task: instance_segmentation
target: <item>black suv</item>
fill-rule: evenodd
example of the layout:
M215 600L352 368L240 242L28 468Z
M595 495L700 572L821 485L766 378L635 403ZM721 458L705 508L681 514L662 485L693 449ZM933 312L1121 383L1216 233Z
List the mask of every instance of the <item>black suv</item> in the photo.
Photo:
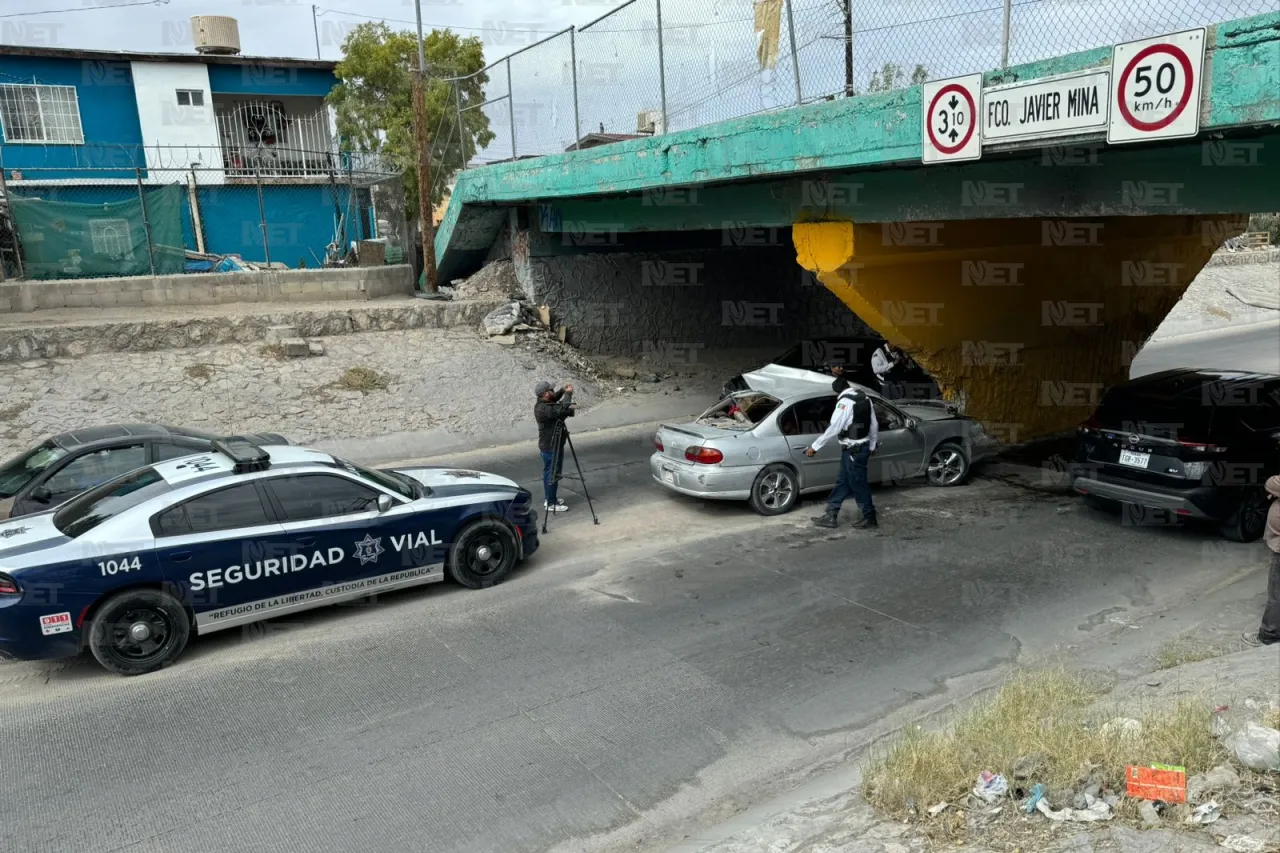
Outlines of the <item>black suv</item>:
M1269 476L1280 473L1280 376L1236 371L1177 369L1149 375L1109 389L1092 418L1079 427L1073 472L1075 490L1094 506L1113 507L1123 505L1162 515L1169 520L1196 519L1216 522L1223 536L1238 541L1253 541L1263 533L1269 503L1263 485Z
M46 511L92 488L129 471L168 459L210 450L214 435L197 430L153 424L127 424L85 428L53 437L0 466L0 517L17 517ZM254 444L289 444L287 440L276 434L248 436Z

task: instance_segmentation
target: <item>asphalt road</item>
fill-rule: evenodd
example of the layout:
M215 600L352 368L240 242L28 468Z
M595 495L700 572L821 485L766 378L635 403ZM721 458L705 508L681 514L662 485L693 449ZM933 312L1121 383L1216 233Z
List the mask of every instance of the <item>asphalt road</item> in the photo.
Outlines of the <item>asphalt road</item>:
M478 593L445 585L391 595L364 606L336 607L194 641L181 661L163 672L131 680L108 676L89 661L0 665L4 736L0 743L0 849L25 851L278 851L427 850L436 853L663 849L710 821L776 791L805 770L845 755L900 714L952 698L1016 665L1079 646L1072 657L1118 662L1189 626L1213 623L1238 632L1260 605L1261 546L1228 545L1207 532L1125 526L1037 483L994 478L946 491L915 485L878 489L882 532L813 531L807 508L780 519L760 519L738 505L705 504L665 494L648 480L648 430L631 429L578 439L601 524L594 526L580 496L571 492L572 512L554 519L542 551L504 585ZM454 459L536 483L538 458L526 447Z
M1166 369L1180 367L1200 367L1220 369L1235 369L1280 374L1280 322L1193 334L1148 344L1134 358L1131 368L1132 378Z

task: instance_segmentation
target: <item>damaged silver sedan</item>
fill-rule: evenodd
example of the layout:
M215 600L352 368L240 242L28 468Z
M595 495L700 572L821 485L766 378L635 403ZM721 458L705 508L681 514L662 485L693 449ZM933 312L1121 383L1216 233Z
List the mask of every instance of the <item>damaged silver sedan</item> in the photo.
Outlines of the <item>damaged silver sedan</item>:
M649 460L654 481L674 492L707 499L744 500L761 515L780 515L792 509L801 494L830 490L834 486L840 460L840 447L833 441L809 459L803 452L828 426L837 397L822 379L797 377L786 368L771 366L744 377L751 388L731 394L691 423L661 426L654 437L656 451ZM979 423L941 401L890 402L868 388L878 422L878 446L870 461L870 482L894 482L923 476L930 484L945 487L958 485L966 481L972 466L989 455L996 447Z

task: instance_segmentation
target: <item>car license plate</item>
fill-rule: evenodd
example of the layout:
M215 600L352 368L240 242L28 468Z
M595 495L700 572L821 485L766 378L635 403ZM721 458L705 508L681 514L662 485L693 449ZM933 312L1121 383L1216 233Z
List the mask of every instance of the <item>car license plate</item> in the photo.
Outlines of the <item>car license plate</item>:
M669 483L674 484L676 483L676 475L674 471L668 470L663 470L662 475L664 480Z
M1147 468L1150 457L1150 453L1143 453L1133 452L1126 450L1121 450L1119 457L1120 464L1138 468Z

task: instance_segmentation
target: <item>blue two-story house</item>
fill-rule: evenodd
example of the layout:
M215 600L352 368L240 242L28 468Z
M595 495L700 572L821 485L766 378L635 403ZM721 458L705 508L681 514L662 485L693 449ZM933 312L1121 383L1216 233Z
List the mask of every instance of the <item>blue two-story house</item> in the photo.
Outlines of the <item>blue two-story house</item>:
M181 190L182 237L185 250L216 255L236 254L247 261L320 266L330 245L374 236L376 218L370 209L369 193L353 175L350 159L338 153L337 137L324 98L337 82L332 61L242 56L223 46L218 53L128 53L0 44L0 164L5 192L12 197L94 204L121 202L176 184Z

